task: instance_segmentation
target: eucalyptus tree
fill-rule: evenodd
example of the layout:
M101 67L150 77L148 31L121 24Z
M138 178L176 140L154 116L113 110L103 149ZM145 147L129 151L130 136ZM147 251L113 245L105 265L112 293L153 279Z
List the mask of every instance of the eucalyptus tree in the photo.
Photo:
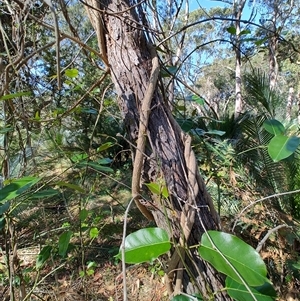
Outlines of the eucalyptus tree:
M206 299L215 291L214 300L231 300L222 289L223 283L222 276L215 272L212 267L200 258L196 249L192 250L189 246L197 245L203 233L209 229L219 229L219 221L212 200L206 190L204 182L199 173L194 153L191 147L191 138L181 130L171 113L170 99L160 81L160 69L165 66L160 66L157 50L162 49L163 53L169 48L158 39L163 36L162 40L168 41L174 35L172 31L162 32L152 29L145 13L155 14L156 8L147 3L137 3L129 1L102 1L90 0L85 2L93 25L97 32L99 48L103 57L108 63L108 67L119 98L119 104L130 141L137 144L134 150L134 161L132 185L132 192L137 206L148 219L154 219L157 225L165 229L176 243L182 246L173 250L168 264L167 277L167 284L170 293L176 294L183 291L190 293L201 292ZM142 175L142 182L165 182L169 195L168 199L163 201L153 194L152 199L147 201L141 196L140 187ZM171 7L176 8L172 15L176 14L180 9L181 2L174 1ZM186 245L185 251L181 254L179 250ZM101 25L106 29L99 32ZM170 63L176 62L176 55ZM160 22L157 16L156 23Z

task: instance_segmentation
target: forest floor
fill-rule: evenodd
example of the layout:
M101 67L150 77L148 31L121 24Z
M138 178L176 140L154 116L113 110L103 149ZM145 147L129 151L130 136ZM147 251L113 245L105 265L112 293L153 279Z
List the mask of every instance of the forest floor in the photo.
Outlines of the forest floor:
M4 250L5 237L0 237L0 300L9 300L13 292L18 298L23 284L27 294L32 288L32 294L28 300L61 301L123 301L123 276L120 261L114 257L118 253L122 238L124 214L127 205L130 200L130 191L127 185L130 179L121 179L122 185L106 179L101 181L97 193L83 201L78 195L65 193L61 194L59 199L51 198L28 208L23 208L15 218L16 246L18 260L18 276L14 280L10 280ZM259 206L242 216L235 230L235 234L239 236L255 248L269 230L280 224L286 224L292 228L283 228L272 234L264 245L260 253L267 265L270 277L282 301L293 301L300 300L300 281L299 272L292 266L299 261L300 253L299 233L300 225L289 216L269 208ZM128 265L126 271L126 283L128 300L138 300L149 301L168 300L162 269L158 260L151 264ZM151 226L136 209L132 207L128 219L127 234L139 229ZM62 259L57 254L59 236L66 230L72 230L71 247L66 258ZM53 254L38 273L35 268L37 256L45 244L51 245ZM224 216L222 220L225 232L230 232L235 217ZM86 229L79 231L80 217L79 211L83 208L88 211L88 217L84 221ZM97 235L91 238L89 230L97 228ZM10 291L10 281L15 281L15 292Z

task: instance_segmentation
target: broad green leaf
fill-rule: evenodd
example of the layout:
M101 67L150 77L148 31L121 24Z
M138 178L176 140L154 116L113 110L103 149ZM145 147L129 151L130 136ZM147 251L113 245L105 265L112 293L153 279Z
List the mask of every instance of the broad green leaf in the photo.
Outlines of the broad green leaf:
M285 128L283 124L277 120L275 119L268 119L270 120L266 120L263 124L264 129L273 135L283 135L285 132Z
M159 256L165 253L170 249L171 245L167 232L165 230L158 228L146 228L137 231L127 236L125 240L125 262L134 264L151 261L155 259ZM121 259L121 249L116 257Z
M97 148L97 151L100 152L105 150L108 149L114 145L112 142L107 142L101 145L101 146Z
M70 241L71 237L73 233L72 231L67 231L60 235L59 240L59 250L58 252L60 256L64 258L66 256Z
M85 193L85 190L79 186L77 185L62 181L58 181L60 182L56 182L55 184L61 187L63 186L79 192L81 193Z
M24 177L19 179L13 180L11 180L10 183L0 190L0 203L4 201L7 201L15 198L27 190L35 184L40 180L40 178L32 177Z
M32 95L32 92L28 91L26 92L21 92L15 93L4 95L1 97L0 96L0 100L6 100L15 98L23 96L28 96Z
M199 252L202 258L209 262L220 272L228 276L241 284L241 281L237 273L243 278L248 285L253 286L258 286L263 284L268 281L266 277L267 271L264 262L258 253L250 246L236 236L221 232L215 231L209 231L202 235L201 241L201 245L199 248ZM221 255L220 252L234 268L231 267ZM214 245L211 244L209 237L213 241Z
M66 69L65 71L65 75L71 78L74 78L78 76L78 72L79 73L77 69Z
M275 162L277 162L286 158L293 154L299 146L300 140L299 138L295 136L290 136L292 137L277 135L272 138L268 146L268 152L270 156L273 160Z
M47 245L41 250L37 257L36 262L36 269L39 270L49 258L51 254L52 248L51 246Z
M8 210L10 206L10 202L8 201L2 205L0 205L0 216L3 215L7 210L8 212Z
M89 235L91 239L97 238L99 234L99 230L95 227L92 227L89 232Z
M254 301L254 300L250 293L246 288L245 286L241 284L236 282L232 279L228 277L226 279L226 287L228 295L234 299L234 300L241 301ZM275 300L274 298L268 295L266 295L260 292L256 289L251 287L249 287L252 293L255 297L257 301L271 301Z
M36 192L31 196L30 195L30 199L38 199L51 197L60 193L58 190L52 189L46 189L48 190L43 190Z

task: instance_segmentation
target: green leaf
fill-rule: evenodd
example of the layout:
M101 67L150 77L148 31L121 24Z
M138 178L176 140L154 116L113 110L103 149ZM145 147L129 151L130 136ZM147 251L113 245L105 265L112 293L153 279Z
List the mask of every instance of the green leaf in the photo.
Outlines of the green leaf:
M50 197L51 197L60 193L58 190L52 189L46 189L48 190L43 190L36 192L31 196L30 195L30 199L39 199L43 198L44 199Z
M0 229L1 231L4 227L6 222L5 221L5 217L0 217Z
M263 126L265 130L273 135L283 135L285 132L285 128L283 124L277 120L275 119L268 119L270 120L266 120L263 124Z
M233 26L226 28L227 32L234 35L236 34L236 28Z
M153 261L155 259L159 256L165 253L170 249L171 245L167 232L165 230L158 228L146 228L137 231L127 236L125 240L125 262L134 264ZM121 249L116 257L121 259Z
M7 201L15 198L20 195L31 187L35 184L40 180L40 178L32 177L24 177L19 179L13 180L11 180L10 183L0 190L0 203L4 201Z
M49 258L51 254L52 248L51 246L47 245L41 250L37 257L36 262L36 269L39 270Z
M1 128L0 130L0 134L4 134L8 132L10 132L14 130L14 129L10 127L8 128Z
M112 159L108 158L103 158L99 159L95 162L101 165L103 165L110 164L112 161Z
M79 217L81 222L85 221L88 216L89 212L88 210L84 208L84 209L81 210L79 214Z
M67 231L60 235L59 240L59 250L58 252L60 256L64 258L66 256L68 249L71 237L73 233L72 231Z
M112 173L113 171L113 169L109 167L105 166L102 165L95 162L82 162L78 164L78 167L84 167L88 166L96 170L104 172Z
M298 137L294 136L289 137L287 136L277 135L272 138L268 146L268 152L270 156L273 160L275 162L277 162L286 158L293 154L299 146L300 140Z
M169 196L169 194L166 186L158 183L152 182L150 183L145 183L145 184L153 194L155 194L159 196L161 195L165 198L168 198Z
M66 69L65 71L65 75L71 78L74 78L78 76L79 72L77 69Z
M242 30L239 34L239 36L250 34L251 34L251 31L248 29L244 30Z
M63 186L79 192L81 193L85 193L85 190L79 186L77 185L62 181L58 181L60 182L56 182L55 184L61 187Z
M228 277L226 279L226 287L228 295L234 299L234 300L241 301L254 301L253 297L251 295L244 285L241 284L236 282L232 279ZM271 301L276 300L270 296L266 295L263 294L256 289L249 287L252 293L255 297L257 301Z
M200 105L204 105L205 103L204 99L201 97L197 95L189 95L187 98L188 101L192 101L195 102Z
M93 239L97 238L99 234L99 230L95 227L92 227L90 230L89 235L91 239Z
M178 67L174 66L165 66L165 69L162 69L161 72L161 76L164 77L170 77L171 75L175 75L178 70Z
M210 130L203 133L211 135L223 136L226 132L225 131L215 130Z
M114 145L112 142L107 142L101 145L101 146L97 148L97 151L100 152L106 150L110 148Z
M299 262L292 264L293 267L300 270L300 260Z
M7 202L0 206L0 216L3 215L7 210L8 212L8 210L10 206L10 202L8 200Z
M241 281L237 273L243 278L248 285L253 286L258 286L263 284L268 281L266 277L267 273L266 267L260 255L250 246L236 236L221 232L215 231L209 231L204 233L201 239L201 245L199 248L199 252L202 258L209 262L220 272L230 277L241 284ZM229 262L234 268L234 269L227 263ZM214 242L213 246L210 239ZM227 259L225 260L220 253Z
M79 154L75 154L70 158L72 162L77 163L84 160L88 158L88 155L85 153L81 153Z
M21 92L15 93L4 95L1 97L0 96L0 100L6 100L15 98L23 96L31 96L32 94L32 92L28 91L24 91L26 92Z
M178 123L183 131L188 132L192 129L196 127L197 127L197 125L193 120L189 119L182 118L178 118L176 119Z

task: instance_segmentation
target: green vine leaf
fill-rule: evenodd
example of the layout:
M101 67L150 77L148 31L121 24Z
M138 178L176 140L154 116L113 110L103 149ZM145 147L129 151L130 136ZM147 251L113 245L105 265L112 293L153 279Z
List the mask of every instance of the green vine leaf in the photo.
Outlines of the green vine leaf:
M238 283L242 283L240 278L241 276L249 286L258 286L263 284L269 280L266 278L267 270L264 262L258 253L250 246L236 236L221 232L215 231L209 231L204 233L201 239L201 245L199 248L199 252L202 258L211 263L217 270L233 279ZM227 263L229 262L232 266L232 267Z
M144 262L151 262L159 256L165 253L170 250L171 246L170 240L166 231L162 229L158 228L146 228L137 231L127 236L125 240L125 262L128 263L136 264ZM116 256L117 258L121 259L121 248L119 252Z
M234 300L241 301L254 301L253 297L245 286L239 283L228 277L227 277L225 282L228 295L234 299ZM250 290L252 294L253 294L257 301L274 301L276 296L276 293L272 286L272 295L264 294L264 290L262 285L262 287L259 287L255 288L249 287ZM269 282L267 285L270 286Z

